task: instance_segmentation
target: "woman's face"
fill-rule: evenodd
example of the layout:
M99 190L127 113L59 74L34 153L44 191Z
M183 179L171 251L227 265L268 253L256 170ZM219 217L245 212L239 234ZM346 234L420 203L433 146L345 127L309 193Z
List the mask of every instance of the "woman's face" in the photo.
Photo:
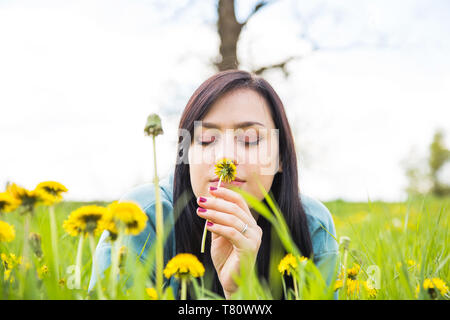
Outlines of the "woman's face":
M195 123L193 140L189 149L189 162L191 182L195 196L209 196L209 187L218 185L218 177L214 174L216 162L224 157L232 160L236 166L236 179L244 181L242 183L236 182L231 183L221 182L221 187L229 187L234 185L252 194L261 201L264 197L257 184L258 179L266 191L270 190L275 174L282 169L279 157L278 131L275 127L269 108L264 98L254 91L249 89L238 89L228 93L217 100L202 120Z

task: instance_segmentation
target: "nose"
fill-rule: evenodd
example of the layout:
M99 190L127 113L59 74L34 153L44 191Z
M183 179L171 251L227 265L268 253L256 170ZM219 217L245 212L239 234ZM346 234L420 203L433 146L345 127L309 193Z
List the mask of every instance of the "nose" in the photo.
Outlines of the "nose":
M237 146L235 142L235 138L234 131L232 130L227 131L226 133L223 137L223 139L221 139L221 143L219 144L215 154L216 155L215 159L215 163L224 158L230 159L234 164L236 167L238 164L238 159Z

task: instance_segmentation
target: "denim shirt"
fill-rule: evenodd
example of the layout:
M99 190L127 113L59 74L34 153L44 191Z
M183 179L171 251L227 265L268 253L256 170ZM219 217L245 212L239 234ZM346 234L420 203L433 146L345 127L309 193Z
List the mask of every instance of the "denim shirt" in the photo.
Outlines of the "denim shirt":
M330 234L336 237L336 232L334 223L331 215L326 206L319 201L307 195L299 193L306 214L314 253L313 261L323 275L327 285L330 285L337 270L337 265L339 257L338 245L336 241ZM155 192L154 183L148 183L139 186L131 190L122 197L119 201L132 201L139 204L148 217L147 225L143 232L135 236L128 236L124 237L124 244L135 252L139 256L150 231L150 236L140 260L145 261L150 244L156 242ZM164 224L172 227L164 246L164 266L172 258L176 255L176 247L173 211L173 173L171 173L159 182ZM104 277L104 271L110 266L111 244L107 240L109 235L109 231L104 231L99 240L95 253L99 273L102 278ZM171 277L167 284L171 287L176 298L179 284L177 279ZM94 288L96 281L95 270L93 267L88 292ZM334 299L337 299L337 291L334 295ZM328 230L328 232L322 228L322 226Z

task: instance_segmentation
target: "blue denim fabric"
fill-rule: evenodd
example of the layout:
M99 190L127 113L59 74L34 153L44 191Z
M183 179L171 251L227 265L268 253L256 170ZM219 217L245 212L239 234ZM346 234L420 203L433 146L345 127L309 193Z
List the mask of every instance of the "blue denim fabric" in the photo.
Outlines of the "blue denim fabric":
M337 271L337 267L339 256L338 249L338 245L335 239L328 234L329 231L336 238L336 231L332 217L328 209L319 201L304 194L299 194L307 216L309 230L311 235L314 254L313 260L315 264L319 269L324 277L325 282L329 285ZM140 261L145 261L150 243L154 243L156 239L155 228L156 230L154 183L147 183L133 189L122 197L119 201L133 201L140 205L149 218L146 229L137 236L129 236L125 238L125 244L138 255L141 251L150 231L150 237ZM163 208L164 224L172 227L164 246L164 266L176 253L173 214L173 172L165 178L160 180L160 191ZM109 235L109 231L104 231L100 238L95 254L99 269L99 274L104 278L104 271L109 267L110 263L111 245L107 239ZM174 295L177 297L178 287L178 282L173 276L167 284L172 287ZM88 292L94 288L96 282L96 278L93 267ZM333 297L337 300L337 292ZM323 229L322 226L328 230L328 232ZM154 280L154 274L150 275Z

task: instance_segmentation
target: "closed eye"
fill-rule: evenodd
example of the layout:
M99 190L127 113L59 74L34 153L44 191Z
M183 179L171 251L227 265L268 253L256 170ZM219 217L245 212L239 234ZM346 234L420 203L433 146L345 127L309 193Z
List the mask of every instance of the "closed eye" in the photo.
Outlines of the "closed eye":
M263 139L259 138L257 140L249 142L250 141L241 141L247 146L252 146L260 144L258 143ZM199 144L203 146L209 145L210 144L216 140L214 139L211 141L199 141Z

